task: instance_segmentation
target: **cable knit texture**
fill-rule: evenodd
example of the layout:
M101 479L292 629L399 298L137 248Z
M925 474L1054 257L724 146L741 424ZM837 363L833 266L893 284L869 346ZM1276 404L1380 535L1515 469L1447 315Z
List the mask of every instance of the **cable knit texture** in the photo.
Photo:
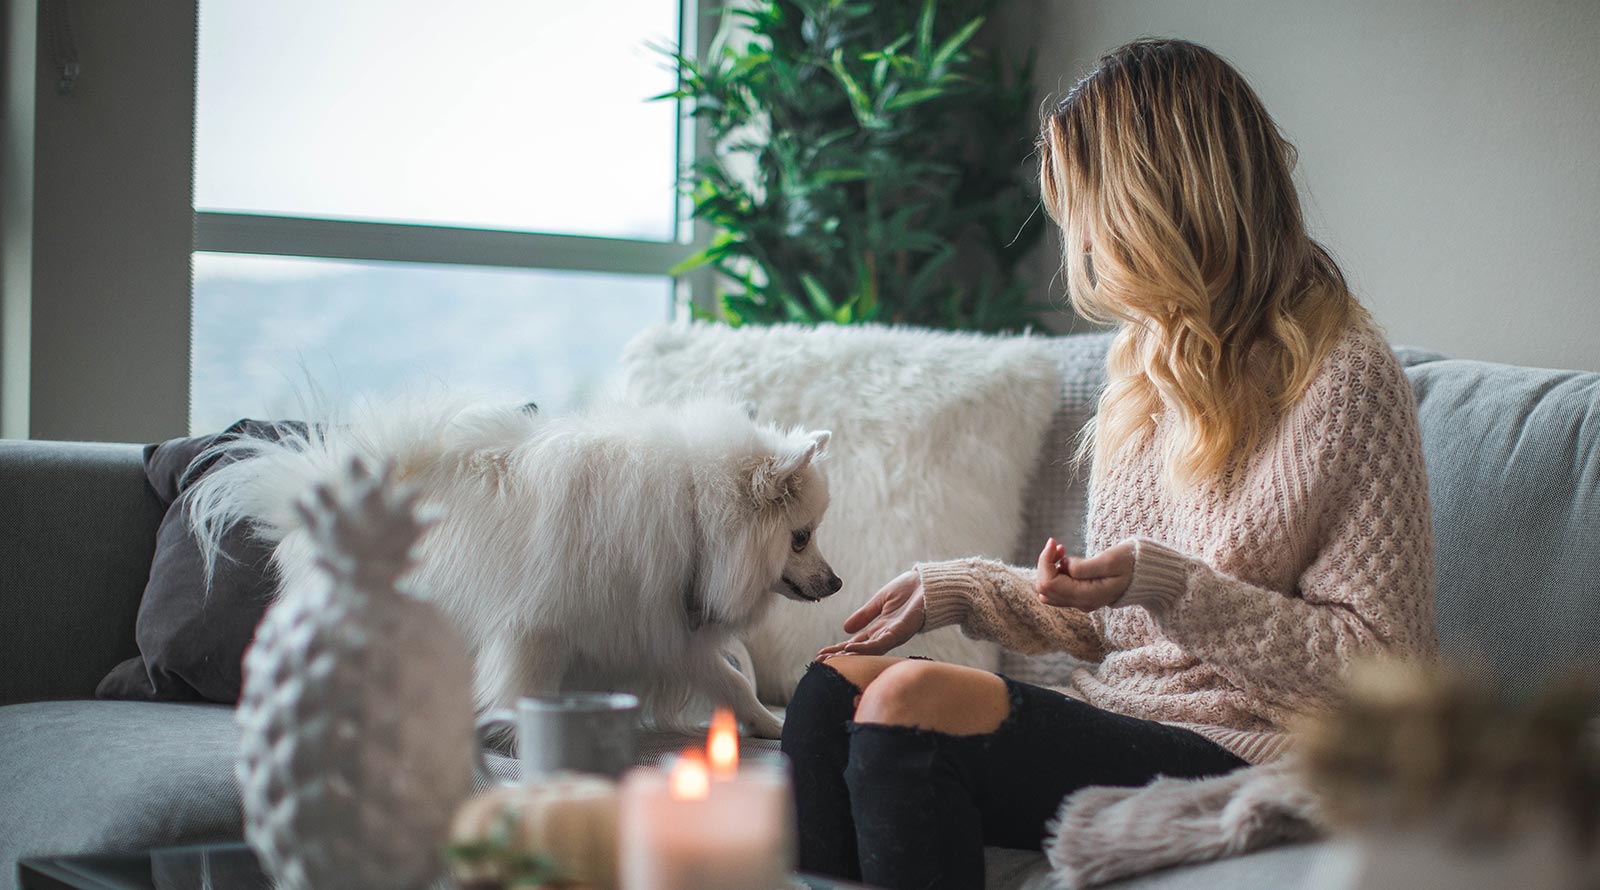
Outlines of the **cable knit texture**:
M1353 658L1383 653L1432 658L1436 650L1431 516L1413 392L1380 330L1365 320L1355 323L1331 351L1303 398L1277 420L1258 448L1224 477L1189 492L1170 492L1161 482L1160 442L1170 429L1171 414L1159 418L1150 434L1123 447L1090 493L1087 546L1091 554L1126 539L1135 542L1135 568L1129 588L1114 605L1091 613L1043 605L1035 594L1036 571L981 558L919 564L926 595L927 628L959 624L967 634L1028 654L1063 650L1093 665L1076 670L1064 692L1111 711L1192 728L1253 764L1273 760L1287 749L1290 718L1323 706Z

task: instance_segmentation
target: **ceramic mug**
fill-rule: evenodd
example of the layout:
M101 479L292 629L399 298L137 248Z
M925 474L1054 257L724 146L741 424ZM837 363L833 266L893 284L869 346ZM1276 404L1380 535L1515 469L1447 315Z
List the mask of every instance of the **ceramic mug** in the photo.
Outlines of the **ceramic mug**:
M557 772L571 771L617 777L634 764L637 754L636 729L640 700L630 693L573 692L520 698L514 710L502 709L486 713L478 720L478 770L487 780L491 776L481 750L489 738L507 728L514 730L522 783L526 783Z

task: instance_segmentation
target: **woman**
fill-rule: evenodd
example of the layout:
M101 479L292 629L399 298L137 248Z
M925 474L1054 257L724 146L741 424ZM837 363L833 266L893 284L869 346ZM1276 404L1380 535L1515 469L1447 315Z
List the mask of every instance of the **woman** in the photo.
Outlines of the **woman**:
M1049 540L1031 570L979 558L920 564L884 587L844 624L851 639L824 649L793 695L782 740L796 772L803 869L893 888L981 888L984 844L1037 850L1064 796L1087 785L1144 785L1156 776L1207 777L1280 756L1291 716L1324 706L1353 658L1380 654L1428 657L1434 652L1431 525L1414 399L1394 355L1326 252L1307 235L1291 175L1294 153L1243 78L1216 54L1186 41L1140 40L1104 56L1046 120L1040 144L1043 201L1063 233L1071 298L1080 315L1121 324L1108 356L1108 383L1079 453L1092 462L1087 559ZM1089 663L1059 692L964 667L884 656L919 632L951 624L1022 653L1065 651Z

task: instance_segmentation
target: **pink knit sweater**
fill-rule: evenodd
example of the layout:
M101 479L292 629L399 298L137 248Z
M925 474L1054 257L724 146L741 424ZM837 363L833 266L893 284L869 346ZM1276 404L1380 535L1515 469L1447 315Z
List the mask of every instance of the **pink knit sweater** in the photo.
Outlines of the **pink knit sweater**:
M980 558L918 565L926 592L926 629L958 623L967 634L1028 654L1063 650L1093 665L1075 670L1064 692L1107 710L1193 729L1253 764L1272 760L1287 749L1290 716L1322 706L1353 658L1380 653L1432 657L1435 648L1431 517L1413 391L1381 332L1365 319L1354 324L1329 355L1303 399L1284 414L1250 459L1225 479L1191 494L1172 494L1162 485L1158 443L1171 418L1159 417L1154 433L1123 448L1091 493L1086 543L1089 554L1129 538L1137 545L1132 585L1115 604L1092 613L1041 604L1035 593L1035 571Z

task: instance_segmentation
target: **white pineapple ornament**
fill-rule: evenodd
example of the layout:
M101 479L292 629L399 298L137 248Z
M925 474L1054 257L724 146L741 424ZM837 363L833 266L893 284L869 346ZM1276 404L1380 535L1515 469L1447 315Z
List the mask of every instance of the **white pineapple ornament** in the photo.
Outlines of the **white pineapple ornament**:
M283 890L335 888L404 890L426 886L441 875L450 818L471 791L475 742L471 660L465 641L436 607L398 591L395 583L411 569L414 545L431 522L416 517L416 494L399 491L389 467L376 477L355 461L346 476L317 490L299 509L329 584L285 591L265 616L244 661L244 682L237 714L242 743L236 769L244 810L246 839Z

